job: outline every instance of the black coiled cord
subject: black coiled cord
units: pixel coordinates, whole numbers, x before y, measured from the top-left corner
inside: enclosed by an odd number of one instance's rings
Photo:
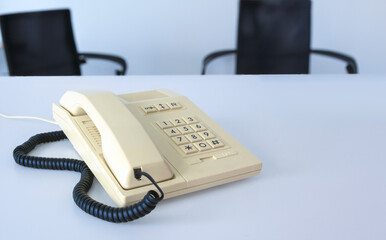
[[[134,220],[149,214],[164,197],[163,192],[151,176],[145,172],[143,172],[138,169],[135,170],[135,176],[138,180],[143,176],[147,177],[156,187],[162,195],[159,195],[156,191],[150,190],[141,201],[131,206],[119,208],[109,206],[101,203],[91,198],[87,193],[91,187],[93,182],[94,176],[92,172],[84,162],[79,160],[66,158],[53,158],[30,156],[26,155],[35,148],[38,144],[52,142],[62,140],[67,138],[63,131],[57,131],[55,132],[51,132],[38,134],[32,137],[27,141],[14,149],[13,156],[16,162],[22,166],[42,169],[63,170],[68,170],[82,173],[81,174],[81,178],[74,188],[73,193],[73,198],[75,202],[82,210],[91,215],[110,222],[126,222]]]

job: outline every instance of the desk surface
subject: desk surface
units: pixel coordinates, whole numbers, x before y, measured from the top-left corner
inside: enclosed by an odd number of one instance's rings
[[[72,199],[72,188],[80,178],[79,173],[42,170],[21,167],[14,163],[12,153],[15,146],[23,142],[36,133],[58,130],[57,126],[34,120],[12,120],[0,118],[0,187],[2,191],[0,202],[0,239],[34,238],[39,239],[120,239],[154,239],[159,236],[163,239],[205,239],[211,237],[217,239],[383,239],[386,235],[386,76],[346,75],[305,75],[303,76],[145,76],[109,77],[1,78],[0,112],[11,115],[29,115],[51,118],[51,103],[56,102],[67,89],[100,89],[123,93],[163,88],[167,88],[187,96],[263,162],[262,173],[255,177],[163,201],[148,217],[126,224],[112,224],[87,215],[76,206]],[[43,156],[79,157],[67,141],[41,146],[32,153]],[[91,195],[102,202],[113,204],[97,182],[91,190]]]

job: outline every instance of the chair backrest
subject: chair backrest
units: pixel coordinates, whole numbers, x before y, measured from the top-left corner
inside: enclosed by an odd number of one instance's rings
[[[10,76],[38,76],[61,75],[80,75],[80,65],[72,29],[70,12],[67,8],[63,10],[59,10],[35,12],[12,14],[4,15],[0,16],[0,20],[3,42],[9,70]]]
[[[307,0],[240,0],[237,51],[237,74],[294,74],[309,73],[310,34],[311,10],[311,1]]]

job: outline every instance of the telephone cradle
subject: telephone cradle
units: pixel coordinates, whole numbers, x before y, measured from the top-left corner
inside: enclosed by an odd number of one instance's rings
[[[68,91],[62,97],[59,104],[53,104],[53,117],[64,132],[52,134],[52,141],[68,138],[85,162],[74,160],[71,164],[50,160],[51,169],[64,169],[82,172],[83,182],[87,177],[90,187],[94,175],[108,194],[120,208],[111,207],[110,212],[100,213],[103,204],[91,203],[86,194],[88,190],[80,181],[74,189],[74,199],[83,210],[105,220],[117,222],[122,219],[129,221],[140,217],[137,211],[150,212],[157,203],[154,199],[161,200],[253,176],[259,173],[262,167],[261,161],[251,153],[195,105],[186,97],[166,89],[117,95],[110,92]],[[28,144],[20,145],[14,152],[14,158],[21,165],[29,166],[27,153],[31,146],[46,141],[43,135]],[[155,185],[161,195],[154,191]],[[140,203],[130,205],[143,199]],[[84,195],[76,196],[79,192]],[[124,208],[129,210],[120,212]],[[89,202],[88,206],[82,206]]]

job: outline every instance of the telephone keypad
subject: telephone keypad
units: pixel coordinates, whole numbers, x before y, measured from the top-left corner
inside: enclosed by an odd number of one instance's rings
[[[182,151],[183,153],[188,154],[197,153],[216,149],[221,148],[225,146],[225,144],[211,132],[207,130],[207,128],[194,117],[185,117],[181,118],[178,118],[167,120],[158,121],[157,124],[172,140]]]

